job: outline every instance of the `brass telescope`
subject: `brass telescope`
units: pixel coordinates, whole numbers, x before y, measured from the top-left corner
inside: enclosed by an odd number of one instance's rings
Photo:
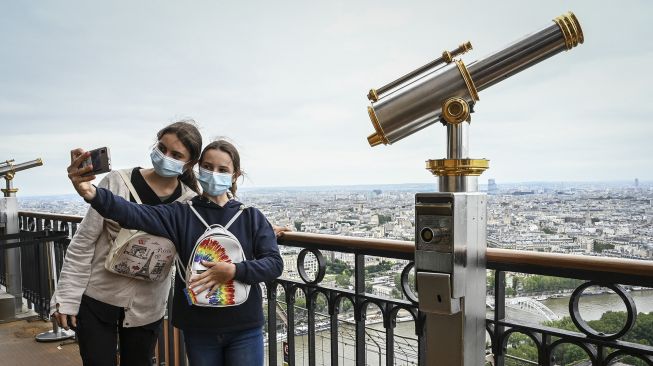
[[[42,159],[38,158],[37,159],[17,164],[15,164],[13,159],[5,161],[0,162],[0,177],[3,177],[7,179],[12,179],[16,172],[24,170],[43,165]]]
[[[0,161],[0,178],[4,178],[6,182],[6,187],[0,190],[4,193],[4,197],[10,197],[14,196],[18,189],[13,187],[13,183],[12,182],[16,172],[43,165],[43,162],[41,158],[36,158],[38,159],[17,164],[14,164],[14,159],[10,159],[5,161]]]
[[[473,366],[484,365],[486,354],[486,296],[487,194],[478,191],[478,176],[488,168],[488,160],[469,158],[469,123],[474,104],[479,100],[479,92],[562,51],[571,49],[584,41],[580,25],[573,13],[569,12],[554,19],[553,23],[497,52],[468,65],[455,57],[471,49],[471,44],[467,42],[427,64],[380,88],[370,90],[368,98],[372,103],[368,110],[375,132],[367,138],[371,146],[394,143],[436,122],[442,122],[447,128],[447,155],[445,159],[428,160],[425,165],[438,179],[438,192],[415,193],[415,249],[414,264],[416,283],[419,288],[418,304],[420,313],[424,314],[424,364],[436,366]]]
[[[367,139],[371,146],[394,143],[440,120],[449,124],[458,124],[469,119],[473,104],[479,100],[479,92],[562,51],[570,50],[584,41],[583,31],[574,13],[569,12],[554,19],[552,23],[529,35],[486,57],[466,65],[463,61],[453,58],[473,48],[468,41],[452,51],[444,51],[441,57],[382,87],[370,90],[367,98],[373,103],[367,109],[375,131]]]

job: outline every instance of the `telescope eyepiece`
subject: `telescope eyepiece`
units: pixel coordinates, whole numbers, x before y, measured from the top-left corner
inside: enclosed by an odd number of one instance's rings
[[[377,92],[375,89],[370,89],[367,96],[368,100],[370,100],[370,102],[374,102],[378,101],[378,97]]]

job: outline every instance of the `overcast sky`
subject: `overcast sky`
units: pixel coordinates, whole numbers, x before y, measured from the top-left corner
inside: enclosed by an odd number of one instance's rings
[[[648,1],[267,1],[4,1],[0,3],[0,160],[14,158],[18,163],[42,156],[45,166],[18,173],[15,182],[21,195],[73,193],[65,172],[71,148],[110,146],[114,168],[150,165],[149,152],[159,128],[182,117],[196,119],[206,142],[217,136],[229,136],[241,150],[243,169],[249,174],[244,187],[423,182],[436,181],[424,167],[424,160],[445,157],[445,129],[437,124],[390,146],[369,147],[366,137],[374,131],[367,115],[367,93],[469,39],[475,49],[462,58],[469,63],[545,26],[557,16],[571,9],[577,15],[585,33],[585,44],[547,60],[480,93],[471,128],[471,157],[490,159],[490,168],[479,182],[556,181],[653,180],[653,105],[651,97],[653,49],[652,2]]]

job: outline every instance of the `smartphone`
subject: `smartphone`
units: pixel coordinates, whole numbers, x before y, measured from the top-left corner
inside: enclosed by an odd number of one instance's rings
[[[93,170],[81,176],[89,176],[101,174],[106,173],[111,171],[111,166],[109,149],[106,147],[102,147],[90,151],[90,156],[80,164],[79,168],[83,168],[87,166],[92,164]]]

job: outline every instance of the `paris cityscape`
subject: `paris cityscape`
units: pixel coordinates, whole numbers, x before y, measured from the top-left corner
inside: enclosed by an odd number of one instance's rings
[[[594,256],[604,256],[648,260],[653,258],[653,182],[589,183],[540,183],[498,184],[492,179],[480,189],[488,194],[487,247]],[[273,224],[301,232],[381,239],[414,240],[414,195],[418,192],[437,192],[437,186],[429,184],[401,184],[397,185],[377,185],[240,189],[238,198],[248,205],[259,208]],[[568,299],[579,280],[508,273],[506,277],[506,317],[526,323],[563,322],[568,313]],[[366,256],[366,292],[375,296],[405,299],[400,284],[400,274],[407,262],[403,260]],[[75,215],[84,215],[89,206],[75,195],[19,197],[20,210]],[[353,254],[324,251],[327,262],[326,274],[320,286],[353,289],[354,258]],[[415,364],[418,352],[413,320],[409,313],[399,313],[395,330],[396,364]],[[598,321],[607,312],[625,310],[616,295],[599,289],[585,303],[584,318]],[[344,302],[338,317],[343,361],[353,360],[355,343],[354,316],[351,304]],[[298,357],[307,357],[308,331],[306,300],[302,291],[297,291],[295,303],[295,335]],[[315,346],[318,362],[328,359],[329,343],[329,316],[323,299],[317,301],[315,326],[318,342]],[[280,251],[284,260],[284,278],[299,281],[297,261],[301,248],[280,245]],[[369,309],[366,318],[366,336],[370,344],[383,343],[384,335],[381,314]],[[629,288],[640,312],[653,312],[653,290],[642,288]],[[310,277],[316,274],[318,265],[315,257],[310,254],[304,258],[304,266]],[[382,358],[385,350],[367,348],[368,360]],[[288,338],[284,324],[278,324],[277,339],[281,342]],[[278,293],[278,306],[288,309],[283,294]],[[489,294],[487,312],[491,317],[493,297]],[[492,289],[493,273],[488,270],[488,289]],[[515,339],[512,352],[519,352],[521,346]]]
[[[498,184],[491,178],[488,185],[480,188],[488,193],[487,239],[488,247],[548,252],[652,260],[653,253],[653,183],[637,181],[617,183],[536,183]],[[274,225],[289,227],[292,231],[370,238],[381,238],[414,241],[414,193],[419,192],[436,192],[436,186],[427,184],[403,184],[399,185],[242,189],[238,198],[246,204],[259,208]],[[20,210],[83,216],[89,206],[74,194],[61,196],[19,197]],[[379,272],[371,292],[380,295],[402,295],[396,289],[394,278],[404,265],[399,263]],[[299,279],[295,263],[299,252],[297,248],[279,246],[285,262],[285,277]],[[328,260],[338,260],[353,268],[353,256],[342,253],[330,253]],[[377,265],[382,261],[391,263],[393,259],[367,258],[366,265]],[[308,255],[304,262],[307,270],[315,269],[317,265]],[[324,281],[335,283],[336,277],[327,277]],[[347,283],[341,276],[341,283]]]

